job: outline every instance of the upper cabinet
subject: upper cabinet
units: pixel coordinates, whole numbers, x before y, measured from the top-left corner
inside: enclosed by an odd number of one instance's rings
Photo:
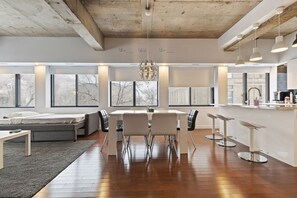
[[[287,70],[287,88],[290,89],[297,89],[297,59],[292,60],[288,61]]]

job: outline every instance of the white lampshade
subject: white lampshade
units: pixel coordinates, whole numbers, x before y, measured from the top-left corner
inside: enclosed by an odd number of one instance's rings
[[[288,46],[284,41],[283,36],[277,36],[275,39],[275,43],[272,48],[271,53],[277,53],[282,52],[288,50]]]
[[[258,47],[254,47],[253,50],[253,51],[252,55],[251,55],[249,60],[252,61],[258,61],[263,59],[259,48]]]
[[[242,56],[240,55],[237,56],[237,62],[236,60],[235,66],[238,66],[246,64],[245,63],[245,61],[244,61]]]

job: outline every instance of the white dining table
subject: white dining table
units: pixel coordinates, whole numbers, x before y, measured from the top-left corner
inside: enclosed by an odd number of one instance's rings
[[[188,152],[187,131],[188,133],[187,118],[187,113],[181,111],[175,110],[154,110],[154,112],[148,112],[145,110],[118,110],[111,112],[109,115],[109,121],[108,150],[108,155],[117,155],[117,130],[116,132],[117,125],[117,121],[119,120],[123,120],[123,114],[126,113],[147,113],[150,119],[153,113],[176,113],[177,115],[177,119],[179,120],[180,128],[177,139],[178,141],[177,147],[178,157],[182,154],[187,154]]]

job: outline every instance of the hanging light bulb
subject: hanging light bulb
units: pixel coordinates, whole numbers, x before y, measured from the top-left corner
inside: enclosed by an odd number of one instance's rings
[[[259,24],[257,23],[253,25],[254,32],[255,34],[255,39],[254,37],[255,43],[255,48],[254,46],[253,51],[251,55],[249,60],[252,61],[258,61],[263,59],[263,58],[261,54],[260,50],[257,45],[257,39],[258,39],[256,34],[256,30],[259,28]]]
[[[238,43],[238,52],[237,59],[235,63],[235,66],[239,66],[245,64],[245,61],[244,61],[242,56],[241,55],[240,46],[241,48],[240,43],[241,38],[242,40],[242,35],[238,35],[237,37]]]
[[[271,53],[277,53],[282,52],[288,50],[288,46],[287,45],[284,41],[284,39],[282,35],[281,36],[280,27],[280,15],[283,13],[284,7],[280,7],[276,9],[276,15],[278,15],[278,35],[275,39],[275,43],[272,48]]]
[[[145,8],[145,15],[147,16],[147,20],[146,35],[147,36],[146,41],[147,48],[146,49],[146,60],[142,62],[141,63],[139,66],[139,71],[140,77],[144,80],[149,81],[154,80],[156,79],[158,70],[156,64],[151,60],[149,60],[149,51],[148,34],[148,16],[152,15],[151,14],[151,9],[148,3],[148,0]]]
[[[292,45],[292,47],[297,47],[297,35],[296,33],[296,38]]]

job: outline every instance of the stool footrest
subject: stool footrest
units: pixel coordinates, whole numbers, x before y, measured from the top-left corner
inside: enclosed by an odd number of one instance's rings
[[[260,163],[264,163],[268,161],[267,158],[257,153],[251,152],[239,152],[238,155],[238,157],[242,159],[247,161]]]
[[[215,143],[219,145],[219,146],[228,147],[234,147],[237,145],[235,143],[228,141],[222,140]]]

